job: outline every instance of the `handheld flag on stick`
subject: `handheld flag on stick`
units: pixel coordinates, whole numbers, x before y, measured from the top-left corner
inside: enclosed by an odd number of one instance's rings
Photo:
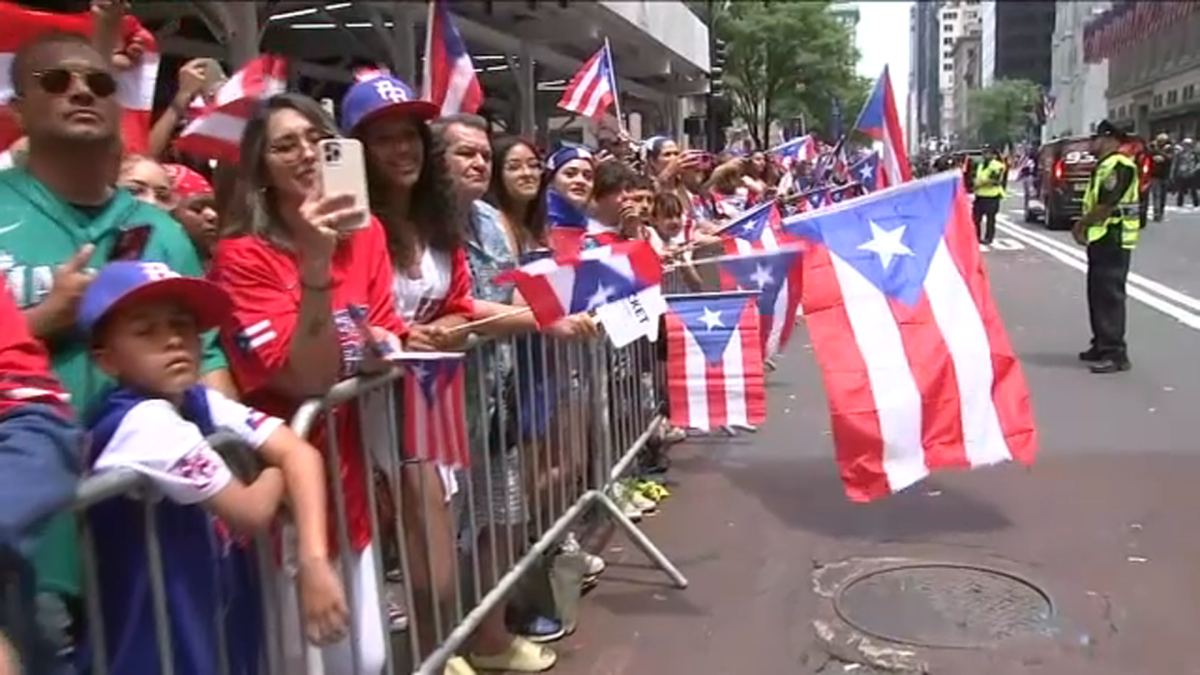
[[[859,116],[855,126],[857,130],[872,138],[880,147],[880,187],[892,186],[911,180],[912,176],[903,135],[903,128],[898,113],[888,68],[885,66]]]
[[[557,105],[563,109],[586,117],[595,118],[601,117],[608,109],[609,105],[616,105],[616,115],[620,120],[617,83],[609,44],[606,39],[604,46],[585,63],[572,79]]]

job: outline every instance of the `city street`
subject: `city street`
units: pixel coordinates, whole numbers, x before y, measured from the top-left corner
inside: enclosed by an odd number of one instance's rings
[[[848,503],[837,478],[821,382],[804,334],[799,334],[769,381],[770,420],[755,434],[694,439],[672,450],[674,495],[643,527],[690,579],[690,588],[678,591],[627,542],[616,536],[604,552],[611,566],[584,604],[580,633],[564,642],[558,673],[602,675],[876,673],[887,663],[954,675],[1016,674],[1091,675],[1200,673],[1191,643],[1200,627],[1200,510],[1198,424],[1200,417],[1200,210],[1170,208],[1165,222],[1149,225],[1136,252],[1129,284],[1129,337],[1132,372],[1093,376],[1075,356],[1088,342],[1082,252],[1067,234],[1021,223],[1020,204],[1011,198],[1003,205],[996,246],[985,254],[994,293],[1031,388],[1041,439],[1038,463],[1030,470],[1013,465],[931,478],[892,498],[868,506]],[[1045,593],[1054,609],[1039,616],[1030,594],[949,569],[913,573],[913,582],[851,597],[838,578],[896,563],[881,557],[980,566],[1025,580]],[[907,633],[939,647],[910,647],[871,636]],[[967,635],[974,647],[944,648]]]

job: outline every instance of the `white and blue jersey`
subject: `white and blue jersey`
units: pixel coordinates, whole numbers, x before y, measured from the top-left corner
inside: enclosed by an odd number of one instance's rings
[[[251,551],[228,538],[227,531],[202,505],[234,480],[227,465],[205,439],[219,427],[229,429],[257,450],[282,422],[244,406],[200,385],[188,390],[181,408],[126,387],[115,389],[91,415],[88,426],[92,434],[90,461],[93,472],[124,468],[144,474],[164,497],[154,503],[162,559],[175,672],[179,675],[212,675],[220,671],[217,627],[220,616],[231,675],[250,675],[257,672],[263,643],[259,585]],[[120,675],[162,672],[157,649],[142,502],[134,498],[120,497],[103,501],[87,513],[95,535],[98,583],[110,673]],[[88,671],[90,648],[81,650],[83,671]]]

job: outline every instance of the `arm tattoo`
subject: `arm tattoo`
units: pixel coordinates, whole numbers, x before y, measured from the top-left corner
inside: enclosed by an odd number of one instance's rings
[[[315,316],[308,323],[305,330],[308,337],[314,337],[320,334],[326,326],[328,322],[328,317],[322,316]]]

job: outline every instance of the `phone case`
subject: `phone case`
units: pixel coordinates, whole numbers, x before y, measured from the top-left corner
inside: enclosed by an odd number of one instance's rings
[[[335,138],[321,141],[319,145],[318,160],[320,167],[323,193],[327,195],[340,194],[351,194],[355,200],[355,206],[364,209],[364,214],[353,223],[348,223],[342,228],[349,230],[365,228],[369,222],[369,203],[364,156],[361,142],[354,139]]]

